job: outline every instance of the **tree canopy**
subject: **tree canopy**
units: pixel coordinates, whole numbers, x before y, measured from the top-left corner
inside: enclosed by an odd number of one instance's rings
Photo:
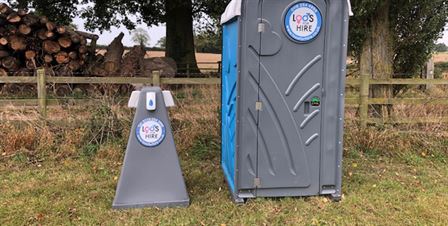
[[[59,23],[64,24],[70,24],[75,17],[79,15],[77,6],[82,1],[78,0],[7,0],[9,4],[16,8],[33,8],[38,14],[46,16]]]
[[[97,29],[100,31],[108,30],[114,26],[119,26],[123,25],[130,30],[134,30],[137,24],[144,22],[149,26],[166,23],[167,28],[166,41],[166,55],[173,58],[179,64],[188,64],[192,65],[192,70],[199,70],[195,69],[196,61],[194,51],[193,20],[202,21],[202,18],[218,18],[230,0],[8,0],[12,5],[23,8],[32,7],[39,13],[50,17],[57,22],[68,24],[78,15],[85,20],[85,28],[92,31]],[[81,3],[84,7],[78,8]]]
[[[86,28],[92,30],[97,29],[101,31],[109,29],[113,26],[125,26],[131,30],[135,29],[136,25],[143,22],[150,26],[166,22],[167,28],[166,47],[168,56],[173,57],[178,63],[195,63],[194,46],[193,19],[199,23],[209,22],[216,26],[219,16],[223,11],[230,0],[7,0],[14,5],[21,7],[32,7],[39,13],[47,16],[60,23],[69,24],[75,16],[80,16],[86,20]],[[359,60],[365,43],[375,31],[372,24],[384,21],[378,18],[379,11],[383,10],[382,5],[388,2],[388,16],[387,20],[390,38],[390,51],[393,64],[394,73],[415,73],[428,58],[430,53],[435,49],[435,42],[441,35],[444,27],[448,21],[448,2],[444,0],[351,0],[355,16],[351,18],[350,31],[350,43],[351,51],[355,58]],[[207,33],[202,32],[197,38],[203,43],[203,38],[207,38]],[[81,3],[84,7],[78,8]],[[373,34],[380,36],[384,34]]]
[[[435,51],[438,52],[447,52],[448,50],[448,46],[443,43],[438,43],[437,45],[436,43]]]
[[[143,47],[149,46],[150,36],[146,30],[142,28],[137,28],[132,31],[132,40],[133,40],[135,44],[140,45]]]
[[[372,30],[372,23],[379,19],[377,11],[382,9],[379,7],[386,2],[390,4],[389,13],[389,19],[390,23],[389,27],[391,35],[391,50],[393,54],[393,64],[394,72],[398,74],[403,73],[415,73],[428,59],[435,47],[435,42],[441,37],[444,27],[448,22],[448,2],[445,0],[352,0],[353,9],[356,15],[351,19],[350,30],[350,42],[353,55],[358,59],[362,53],[363,43],[370,37]],[[372,34],[381,36],[382,34]]]

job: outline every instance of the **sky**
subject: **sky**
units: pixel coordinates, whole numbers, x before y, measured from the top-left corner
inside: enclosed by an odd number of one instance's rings
[[[444,35],[444,37],[438,41],[441,43],[446,43],[444,44],[448,45],[448,26],[444,29],[446,29]]]
[[[122,31],[125,35],[123,39],[123,44],[126,46],[132,46],[135,44],[132,40],[132,35],[129,30],[124,27],[116,28],[118,27],[114,27],[109,31],[104,31],[102,34],[98,31],[91,32],[99,35],[98,44],[107,45],[111,43],[114,38],[120,34]],[[150,37],[150,45],[151,47],[155,46],[159,39],[165,36],[166,28],[164,25],[148,27],[146,24],[140,24],[136,26],[143,29],[147,31]],[[84,21],[80,18],[75,18],[74,23],[78,26],[78,30],[85,31],[84,26]]]
[[[120,28],[112,28],[111,31],[105,31],[101,35],[99,31],[93,32],[101,36],[100,37],[98,44],[108,45],[120,32],[124,32],[125,36],[122,43],[126,46],[132,46],[135,44],[132,40],[132,36],[126,28],[122,27]],[[146,24],[141,24],[136,27],[142,28],[149,32],[150,38],[150,45],[151,47],[155,46],[159,39],[165,36],[166,28],[163,24],[158,26],[153,26],[148,28]],[[448,26],[447,26],[443,37],[437,43],[444,43],[448,46]],[[83,20],[77,17],[74,22],[74,23],[78,25],[79,30],[84,30]]]
[[[129,30],[124,27],[114,27],[109,31],[105,31],[101,34],[99,31],[95,31],[92,33],[98,34],[100,37],[97,44],[107,45],[122,31],[125,35],[123,42],[124,46],[132,46],[135,44],[132,40],[132,35]],[[141,24],[136,26],[145,30],[149,33],[150,39],[150,45],[151,47],[155,46],[159,39],[165,36],[166,28],[162,23],[162,25],[149,27],[145,24]],[[83,19],[79,18],[75,18],[74,22],[78,27],[79,30],[85,31],[84,27],[84,23]],[[437,42],[444,43],[448,46],[448,25],[444,33],[444,37]],[[0,0],[0,2],[6,2],[6,0]],[[81,10],[83,6],[77,7]]]

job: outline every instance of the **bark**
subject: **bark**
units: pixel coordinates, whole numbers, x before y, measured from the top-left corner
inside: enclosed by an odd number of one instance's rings
[[[166,24],[167,28],[166,35],[166,40],[167,44],[166,51],[166,56],[176,60],[178,68],[180,68],[179,72],[186,72],[185,68],[188,63],[190,71],[194,73],[199,72],[195,54],[193,30],[193,25],[192,4],[191,0],[166,0],[165,6],[166,10]]]
[[[7,4],[3,3],[1,3],[0,6],[0,13],[3,15],[8,15],[14,12]]]
[[[8,71],[13,71],[18,69],[19,65],[19,63],[17,59],[13,57],[9,56],[11,57],[6,57],[2,59],[2,64],[3,68],[10,70]]]
[[[371,28],[370,33],[364,43],[360,59],[360,70],[362,74],[368,74],[375,79],[388,79],[393,77],[393,59],[392,38],[390,28],[389,13],[390,5],[390,1],[384,1],[378,9],[376,15],[370,19]],[[371,91],[370,96],[373,98],[390,98],[392,95],[392,87],[387,85],[375,85],[371,87]],[[372,109],[373,115],[376,117],[384,117],[391,114],[392,107],[389,105],[374,105]]]
[[[8,76],[8,72],[4,69],[2,68],[0,68],[0,76]]]
[[[23,17],[27,15],[28,11],[25,9],[19,9],[18,8],[17,13],[20,17]]]
[[[120,33],[112,42],[107,48],[107,52],[104,57],[104,69],[109,73],[114,73],[118,71],[121,64],[122,56],[123,58],[124,48],[122,42],[124,35],[123,33]]]
[[[144,59],[146,53],[145,49],[141,46],[134,46],[123,58],[123,62],[121,68],[121,75],[129,77],[140,75],[143,73],[143,69]]]
[[[153,71],[162,71],[162,72],[161,76],[170,78],[171,77],[175,77],[177,69],[176,63],[173,59],[166,57],[154,57],[156,58],[152,58],[146,59],[144,61],[144,75],[150,74]]]
[[[33,73],[28,69],[26,68],[22,68],[18,70],[14,73],[14,76],[18,76],[22,77],[29,76]]]
[[[41,24],[45,24],[49,21],[47,17],[45,16],[41,16],[40,18],[40,22]]]
[[[73,51],[69,52],[69,58],[73,60],[77,60],[78,58],[78,53],[76,51]]]
[[[0,59],[7,57],[10,55],[8,51],[2,50],[0,50]]]
[[[40,19],[39,17],[33,14],[29,14],[25,16],[22,19],[23,24],[27,25],[28,26],[34,26],[38,24]]]
[[[38,16],[33,13],[29,13],[23,8],[15,11],[6,4],[0,2],[0,69],[3,69],[11,75],[21,75],[28,71],[32,71],[39,67],[45,67],[55,75],[73,75],[73,71],[80,71],[87,72],[87,69],[91,69],[92,62],[96,62],[95,49],[98,36],[94,34],[76,31],[70,27],[56,24],[44,16]],[[116,71],[121,68],[121,60],[124,49],[121,43],[122,36],[112,43],[108,51],[106,58],[112,66],[106,64],[106,68]],[[98,66],[102,72],[104,72],[104,60]],[[91,40],[89,47],[87,39]],[[102,73],[100,74],[107,75],[111,73]]]
[[[74,61],[70,61],[68,65],[70,69],[70,70],[74,71],[78,71],[81,67],[82,66],[80,62],[75,60]]]
[[[26,68],[30,70],[33,70],[37,68],[35,62],[34,58],[33,58],[29,60],[26,60]]]
[[[44,29],[42,29],[37,32],[37,37],[42,40],[46,40],[47,38],[46,34],[46,30]]]
[[[78,50],[80,52],[78,53],[84,54],[88,52],[88,50],[87,46],[80,46]]]

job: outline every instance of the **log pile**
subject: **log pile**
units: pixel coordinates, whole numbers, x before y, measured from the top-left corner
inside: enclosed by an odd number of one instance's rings
[[[162,76],[167,77],[174,77],[177,70],[174,60],[167,58],[147,58],[147,51],[143,46],[138,46],[128,49],[124,47],[122,41],[124,37],[123,33],[119,34],[106,49],[97,49],[96,43],[99,37],[85,32],[77,31],[69,26],[57,24],[44,16],[40,16],[23,9],[13,9],[4,3],[0,3],[0,76],[33,76],[37,68],[44,67],[49,76],[88,76],[115,77],[119,76],[134,77],[150,77],[152,71],[159,70],[163,71]],[[68,94],[72,90],[80,90],[88,93],[92,91],[106,93],[127,93],[135,87],[128,85],[113,85],[53,84],[53,92],[62,96]],[[18,84],[0,84],[0,92],[15,93],[35,93],[35,84],[28,85]]]
[[[95,35],[77,31],[70,27],[56,24],[44,16],[38,16],[33,13],[23,9],[14,10],[4,3],[0,3],[0,76],[10,75],[11,76],[24,76],[32,74],[35,69],[39,67],[45,67],[55,75],[67,76],[82,72],[86,68],[88,63],[95,57],[95,47],[98,36]],[[90,39],[90,46],[87,45]]]

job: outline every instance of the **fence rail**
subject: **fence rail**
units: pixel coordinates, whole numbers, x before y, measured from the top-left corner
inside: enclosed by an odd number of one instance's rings
[[[0,100],[0,104],[27,105],[33,106],[38,105],[41,115],[46,117],[46,111],[47,105],[55,105],[63,103],[80,103],[85,102],[85,99],[68,98],[64,99],[51,99],[47,98],[46,89],[46,84],[139,84],[159,86],[162,85],[218,85],[222,82],[220,78],[160,78],[160,71],[153,71],[152,78],[134,77],[56,77],[46,76],[44,70],[40,69],[35,77],[0,77],[0,84],[37,84],[38,99],[8,100]],[[360,87],[360,92],[358,98],[346,98],[347,105],[356,105],[359,109],[359,119],[361,126],[367,126],[367,124],[386,123],[411,124],[420,123],[433,123],[448,122],[448,118],[433,119],[429,118],[407,119],[372,119],[368,117],[369,105],[419,104],[427,104],[448,105],[448,98],[369,98],[370,88],[371,85],[448,85],[448,80],[442,79],[371,79],[364,75],[359,79],[346,79],[347,86]]]

